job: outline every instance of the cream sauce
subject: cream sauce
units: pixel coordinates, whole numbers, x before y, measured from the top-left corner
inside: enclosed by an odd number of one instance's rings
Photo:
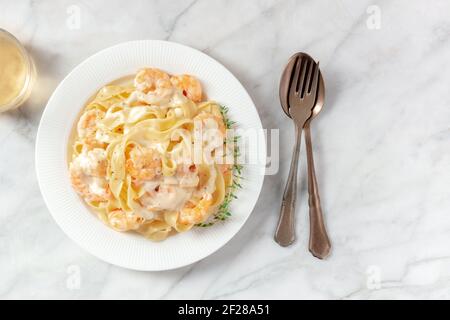
[[[175,175],[170,177],[161,177],[161,178],[149,181],[145,181],[142,185],[143,190],[145,191],[144,195],[140,198],[141,203],[148,209],[153,210],[164,210],[177,211],[183,208],[186,203],[192,196],[199,182],[199,178],[197,172],[192,172],[187,170],[183,172],[179,172]]]

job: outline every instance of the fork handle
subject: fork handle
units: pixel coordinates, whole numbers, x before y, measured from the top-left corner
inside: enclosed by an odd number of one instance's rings
[[[326,258],[330,252],[331,246],[324,223],[316,177],[315,172],[310,127],[308,123],[304,128],[305,134],[306,150],[307,156],[308,178],[309,208],[310,224],[310,228],[309,251],[316,257],[320,259]]]
[[[294,219],[296,198],[297,194],[297,178],[299,154],[301,141],[302,129],[295,123],[295,143],[291,161],[289,173],[284,192],[282,202],[279,219],[275,234],[275,241],[283,247],[291,245],[295,240],[295,223]]]

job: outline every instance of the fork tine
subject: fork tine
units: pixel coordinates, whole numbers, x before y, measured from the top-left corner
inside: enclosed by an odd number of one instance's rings
[[[304,97],[305,96],[310,93],[311,88],[311,84],[314,70],[315,64],[314,60],[310,60],[310,67],[308,70],[308,71],[305,83],[305,88],[302,96]]]
[[[298,58],[295,65],[295,71],[293,75],[291,88],[292,88],[296,89],[293,91],[297,91],[298,85],[298,80],[301,67],[303,60],[302,62],[302,57],[298,57]]]
[[[310,92],[309,90],[310,94],[311,94],[315,96],[318,87],[319,73],[320,73],[319,66],[319,62],[317,62],[317,64],[315,66],[314,76],[313,76]]]
[[[301,99],[303,96],[303,92],[305,92],[305,81],[306,73],[307,73],[310,62],[309,59],[305,59],[305,62],[303,68],[302,68],[299,82],[299,86],[297,88],[297,94]]]
[[[291,75],[291,79],[290,81],[291,83],[289,89],[289,97],[294,97],[297,90],[298,80],[299,75],[302,61],[302,57],[300,56],[299,58],[298,56],[294,66],[294,69]]]

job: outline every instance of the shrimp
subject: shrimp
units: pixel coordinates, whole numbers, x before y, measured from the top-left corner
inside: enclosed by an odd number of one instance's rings
[[[98,129],[97,122],[103,118],[105,114],[104,112],[97,109],[93,109],[86,112],[81,116],[79,121],[77,125],[77,129],[78,135],[88,147],[92,148],[105,146],[104,144],[96,139],[96,133]]]
[[[106,151],[96,147],[95,149],[83,152],[76,157],[72,162],[69,167],[71,182],[75,191],[88,201],[97,202],[102,202],[106,201],[110,198],[111,194],[108,183],[106,179],[106,172],[107,166]]]
[[[145,219],[139,216],[135,215],[128,214],[121,209],[114,209],[108,213],[108,222],[112,228],[118,231],[122,231],[137,230],[145,221]]]
[[[208,216],[209,210],[211,206],[213,198],[211,194],[206,194],[199,202],[196,206],[192,207],[192,205],[189,201],[179,213],[179,219],[180,223],[185,224],[195,224],[200,223],[206,220]]]
[[[204,129],[218,129],[222,136],[225,136],[226,132],[226,128],[223,120],[221,117],[208,113],[204,112],[200,112],[194,119],[194,121],[197,120],[201,120]]]
[[[129,153],[129,157],[126,162],[126,166],[127,170],[132,177],[136,179],[145,180],[151,180],[162,173],[162,164],[160,155],[154,150],[137,146],[134,146],[132,150]]]
[[[134,83],[137,89],[145,94],[164,95],[169,91],[171,92],[172,86],[169,75],[163,71],[155,68],[145,68],[140,70],[137,74],[135,78]]]
[[[179,75],[177,76],[173,76],[169,79],[175,87],[183,91],[183,94],[193,101],[198,102],[202,101],[202,87],[199,81],[195,77],[188,75]]]

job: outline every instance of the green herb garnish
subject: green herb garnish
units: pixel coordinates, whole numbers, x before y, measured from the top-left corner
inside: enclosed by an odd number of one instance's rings
[[[237,144],[241,136],[234,136],[230,142],[226,138],[223,144],[233,143],[234,151],[234,160],[232,168],[232,184],[229,186],[223,202],[219,207],[217,211],[214,215],[209,221],[198,224],[195,226],[204,227],[208,227],[214,225],[215,222],[227,220],[231,216],[230,205],[232,200],[237,198],[235,192],[243,186],[240,183],[242,172],[243,166],[237,163],[237,159],[240,155],[239,151],[239,147]],[[224,106],[220,106],[220,112],[221,112],[226,129],[233,129],[235,122],[230,120],[228,116],[228,108]]]

